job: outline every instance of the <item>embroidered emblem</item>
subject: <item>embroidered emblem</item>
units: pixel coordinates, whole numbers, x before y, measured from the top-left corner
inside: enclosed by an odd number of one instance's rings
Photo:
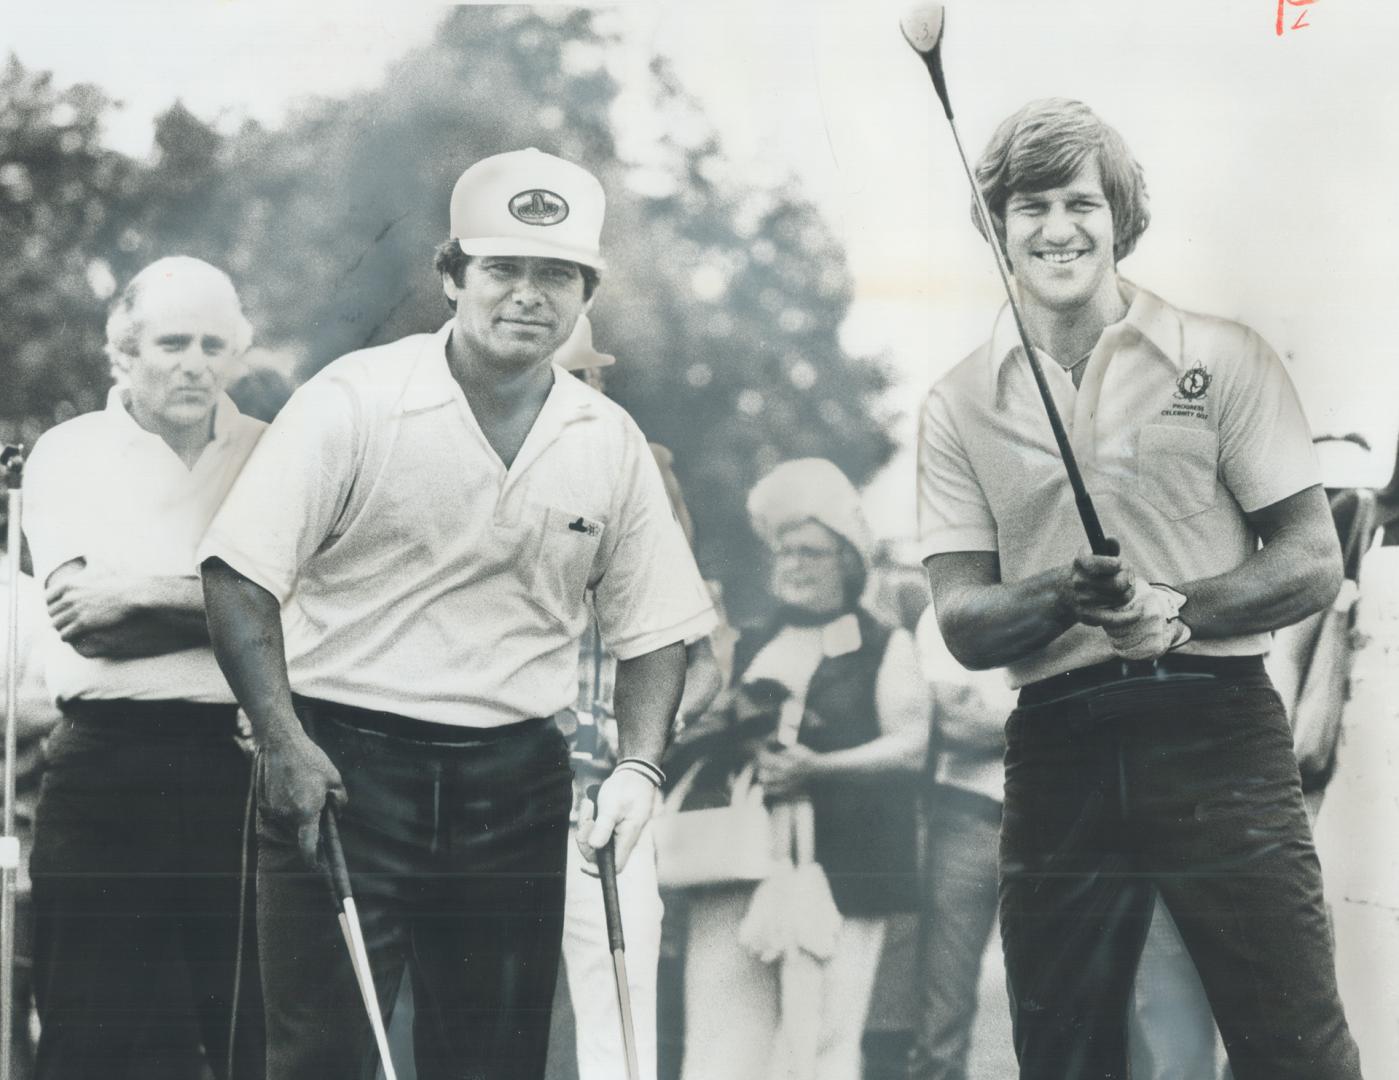
[[[1207,371],[1203,365],[1197,365],[1181,375],[1177,382],[1178,391],[1175,397],[1192,401],[1203,397],[1207,392],[1212,381],[1212,377]]]
[[[530,189],[517,194],[509,200],[508,207],[510,214],[525,224],[543,226],[558,224],[566,219],[569,213],[568,204],[561,196],[543,189]]]
[[[592,536],[598,535],[599,531],[599,525],[587,521],[581,516],[567,525],[570,530]]]

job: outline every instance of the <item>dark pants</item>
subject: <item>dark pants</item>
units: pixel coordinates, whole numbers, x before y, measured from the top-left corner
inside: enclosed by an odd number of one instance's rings
[[[1198,969],[1238,1080],[1355,1080],[1361,1072],[1337,993],[1332,943],[1286,715],[1266,676],[1255,676],[1124,690],[1100,690],[1086,699],[1017,709],[1009,719],[999,907],[1021,1080],[1109,1080],[1128,1076],[1127,1018],[1135,972],[1158,888]]]
[[[250,1080],[263,1076],[263,1019],[256,960],[251,864],[245,885],[245,930],[239,969],[240,874],[245,846],[244,819],[250,779],[249,757],[236,740],[234,707],[126,701],[73,707],[51,739],[37,810],[31,864],[35,941],[34,991],[42,1025],[35,1073],[42,1080],[144,1080],[198,1076],[201,1063],[190,1055],[191,1041],[201,1041],[214,1075],[225,1078],[236,977],[239,983],[233,1077]]]
[[[338,822],[382,1010],[389,1014],[406,964],[413,987],[415,1058],[419,1080],[533,1080],[543,1075],[562,931],[565,859],[572,786],[567,747],[550,719],[531,720],[501,729],[455,729],[321,703],[298,701],[298,711],[312,736],[340,771],[350,799]],[[274,1080],[369,1080],[375,1072],[377,1052],[323,875],[302,865],[294,837],[259,815],[258,879],[259,928],[268,1035],[268,1076]]]
[[[933,785],[928,797],[922,909],[918,925],[917,969],[918,1025],[909,1058],[909,1080],[965,1080],[982,959],[996,918],[997,896],[996,839],[1000,828],[1001,804],[991,798],[955,787]]]

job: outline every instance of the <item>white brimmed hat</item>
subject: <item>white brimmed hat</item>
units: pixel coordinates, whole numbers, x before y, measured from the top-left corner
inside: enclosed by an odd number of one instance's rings
[[[873,535],[864,515],[859,493],[841,470],[827,459],[806,458],[782,462],[760,480],[749,493],[746,506],[755,531],[769,548],[775,549],[781,533],[791,526],[814,520],[849,542],[868,564],[874,548]]]
[[[581,166],[533,148],[493,155],[474,164],[459,177],[450,199],[450,238],[458,241],[464,254],[482,256],[534,256],[566,259],[598,270],[605,269],[599,248],[606,199],[599,180]]]
[[[616,362],[615,355],[598,353],[594,348],[591,325],[588,315],[582,314],[578,319],[570,336],[554,355],[553,363],[571,372],[612,366]]]

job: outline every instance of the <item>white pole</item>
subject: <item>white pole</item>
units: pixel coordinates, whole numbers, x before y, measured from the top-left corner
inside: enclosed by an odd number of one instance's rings
[[[19,843],[15,833],[15,771],[19,670],[19,615],[22,497],[20,483],[22,459],[17,451],[6,455],[4,465],[5,479],[8,489],[7,556],[8,586],[6,655],[6,699],[4,737],[3,791],[3,835],[0,839],[0,1080],[11,1080],[12,1067],[14,1000],[15,897],[19,859]]]

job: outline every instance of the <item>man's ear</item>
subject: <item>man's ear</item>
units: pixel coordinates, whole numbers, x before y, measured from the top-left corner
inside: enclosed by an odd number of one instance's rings
[[[450,274],[443,272],[441,275],[443,292],[449,300],[455,303],[458,299],[461,288],[452,278]]]

